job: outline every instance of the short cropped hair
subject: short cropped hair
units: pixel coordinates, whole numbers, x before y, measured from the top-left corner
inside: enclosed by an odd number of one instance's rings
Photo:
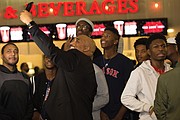
[[[119,41],[118,42],[116,46],[116,48],[118,48],[120,37],[119,33],[117,29],[115,27],[109,26],[110,27],[106,27],[104,31],[108,30],[114,33],[115,35],[115,39]]]
[[[4,45],[1,50],[1,54],[4,54],[4,50],[8,45],[12,45],[16,47],[18,51],[19,51],[18,47],[13,43],[8,43]]]
[[[134,44],[134,48],[136,48],[136,46],[141,45],[145,45],[146,47],[147,43],[147,38],[140,38],[136,40]]]
[[[22,70],[24,66],[25,65],[28,63],[24,62],[20,65],[20,69]]]
[[[115,39],[119,40],[120,38],[120,37],[119,33],[117,29],[113,27],[106,27],[104,31],[108,30],[112,32],[116,35],[117,35],[117,38]]]
[[[149,49],[149,47],[152,42],[153,41],[157,39],[159,39],[165,41],[166,44],[167,42],[166,37],[161,33],[155,33],[151,35],[150,36],[147,40],[147,43],[146,48]]]

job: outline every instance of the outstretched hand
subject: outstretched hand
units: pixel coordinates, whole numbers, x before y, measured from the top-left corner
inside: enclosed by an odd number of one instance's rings
[[[70,35],[64,45],[64,46],[63,50],[66,51],[68,51],[70,48],[70,44],[73,39],[74,39],[74,35],[70,36],[72,35]]]
[[[28,24],[33,20],[32,14],[26,10],[23,10],[20,14],[20,20],[27,25]]]

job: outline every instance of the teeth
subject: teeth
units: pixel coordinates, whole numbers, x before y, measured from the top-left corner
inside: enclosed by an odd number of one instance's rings
[[[160,54],[157,56],[164,56],[164,54]]]
[[[71,46],[70,49],[75,49],[75,47]]]
[[[101,43],[105,43],[105,41],[101,41]]]

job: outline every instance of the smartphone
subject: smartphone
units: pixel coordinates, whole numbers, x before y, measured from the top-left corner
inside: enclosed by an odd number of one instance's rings
[[[29,13],[34,2],[31,2],[27,4],[26,9]]]

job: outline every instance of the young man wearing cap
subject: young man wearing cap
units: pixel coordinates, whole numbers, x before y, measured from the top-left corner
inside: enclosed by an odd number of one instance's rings
[[[150,60],[145,61],[138,67],[133,71],[132,72],[130,77],[122,94],[121,99],[122,102],[125,106],[133,111],[140,112],[139,116],[140,120],[157,120],[157,119],[153,111],[154,101],[157,82],[159,75],[171,69],[170,67],[171,66],[164,62],[167,53],[166,40],[165,36],[159,33],[157,34],[153,34],[149,37],[147,41],[147,45],[148,53],[150,57]]]
[[[172,38],[168,38],[167,41],[167,60],[168,58],[171,62],[172,63],[171,66],[172,67],[174,68],[178,60],[178,54],[176,42],[175,37],[170,37]]]
[[[180,91],[179,87],[180,83],[180,33],[179,33],[176,38],[176,40],[178,51],[178,62],[175,68],[172,70],[164,74],[160,75],[159,79],[158,80],[156,94],[154,105],[154,110],[156,115],[158,119],[159,120],[179,120],[180,118],[180,109],[179,104],[180,106],[180,99],[179,101],[180,95]]]
[[[85,36],[91,37],[91,35],[94,29],[94,25],[89,19],[85,18],[81,18],[77,20],[75,24],[76,26],[76,36],[83,35],[87,35]],[[70,43],[73,38],[73,34],[71,37],[70,35],[66,43],[65,41],[65,44],[63,44],[62,49],[64,49],[66,52],[69,48]],[[96,47],[96,49],[93,55],[93,58],[95,58],[102,55],[101,51]]]
[[[127,81],[134,66],[131,60],[122,54],[117,52],[117,48],[120,36],[117,30],[113,27],[107,27],[103,33],[102,37],[101,38],[101,46],[104,50],[104,55],[96,58],[94,61],[103,71],[105,75],[107,82],[109,90],[109,94],[110,98],[109,97],[109,102],[106,106],[101,109],[101,120],[112,120],[110,119],[116,120],[120,120],[124,118],[126,116],[124,116],[127,110],[122,104],[120,100],[119,99]]]

